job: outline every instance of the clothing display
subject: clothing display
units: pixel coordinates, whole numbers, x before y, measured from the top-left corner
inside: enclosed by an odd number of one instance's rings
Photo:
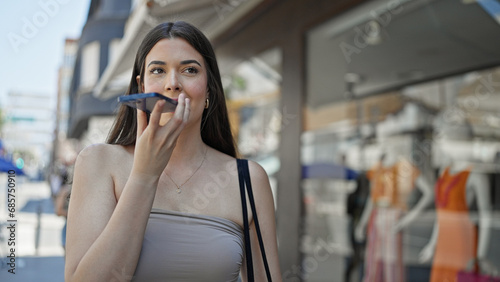
[[[393,207],[405,211],[407,210],[407,199],[413,188],[416,180],[420,174],[420,171],[410,162],[405,159],[401,159],[393,165],[389,167],[385,167],[380,163],[366,173],[370,181],[371,185],[370,196],[375,206]]]
[[[477,245],[477,229],[470,219],[466,198],[467,180],[470,173],[469,169],[461,171],[452,175],[448,166],[445,170],[435,186],[435,199],[439,232],[432,265],[431,278],[431,282],[451,281],[455,281],[459,271],[465,269],[470,259],[475,258]]]
[[[365,255],[365,271],[364,282],[371,282],[378,281],[397,282],[404,281],[404,267],[402,257],[402,237],[400,232],[397,233],[392,230],[401,217],[402,213],[400,209],[385,207],[374,208],[368,224],[367,247]]]
[[[242,228],[236,223],[227,219],[213,216],[193,214],[157,209],[152,209],[144,237],[143,244],[138,264],[132,281],[226,281],[234,282],[238,280],[244,254],[244,237]]]
[[[406,203],[406,199],[414,185],[420,171],[409,162],[405,160],[401,160],[390,167],[384,167],[380,163],[367,173],[371,184],[370,196],[374,206],[368,223],[367,234],[367,247],[365,257],[365,269],[364,282],[371,282],[376,281],[393,282],[404,281],[405,276],[402,252],[402,237],[400,232],[395,233],[393,230],[396,225],[407,208]]]

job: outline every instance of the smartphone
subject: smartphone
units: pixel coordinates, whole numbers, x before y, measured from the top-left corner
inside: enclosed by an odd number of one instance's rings
[[[156,102],[162,99],[166,101],[162,111],[163,113],[168,112],[174,112],[177,105],[177,101],[157,93],[141,93],[139,94],[126,95],[118,97],[118,102],[124,104],[133,108],[139,109],[149,114],[153,111]]]

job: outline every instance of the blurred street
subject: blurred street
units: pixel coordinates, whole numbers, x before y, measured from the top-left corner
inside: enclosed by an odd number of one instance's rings
[[[15,200],[16,198],[16,216],[17,220],[15,236],[16,242],[15,256],[16,256],[15,274],[8,273],[9,267],[2,264],[0,271],[0,281],[46,281],[55,282],[64,281],[64,251],[61,245],[61,231],[64,224],[64,219],[54,214],[52,201],[50,198],[50,189],[47,182],[30,182],[24,179],[17,178]],[[1,190],[0,199],[0,219],[3,224],[8,218],[6,202],[7,194],[6,184],[7,182],[7,175],[0,175]],[[0,253],[3,260],[9,253],[10,246],[8,246],[6,241],[0,239]],[[1,231],[4,238],[11,233],[8,229],[3,227]]]

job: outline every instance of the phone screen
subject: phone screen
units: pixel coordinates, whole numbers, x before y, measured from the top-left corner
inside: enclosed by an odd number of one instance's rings
[[[139,109],[147,113],[151,113],[157,101],[161,99],[165,100],[166,102],[163,108],[162,112],[174,112],[177,105],[177,101],[169,98],[157,93],[141,93],[139,94],[126,95],[118,97],[118,102],[134,108]]]

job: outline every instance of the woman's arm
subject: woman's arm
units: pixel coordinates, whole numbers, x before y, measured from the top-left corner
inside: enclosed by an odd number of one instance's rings
[[[266,256],[273,281],[282,281],[279,262],[276,231],[275,210],[273,197],[267,174],[261,166],[254,162],[249,161],[249,167],[254,197],[262,238],[265,248]],[[263,262],[256,231],[253,219],[250,225],[250,235],[254,273],[255,281],[267,281],[265,268]],[[243,262],[241,274],[243,282],[247,282],[247,275],[246,262],[244,258]],[[248,203],[249,213],[250,211],[250,204]]]
[[[69,205],[66,252],[65,281],[108,281],[117,280],[122,281],[131,279],[136,267],[142,244],[144,232],[153,201],[157,183],[155,179],[143,179],[133,176],[128,180],[118,203],[115,198],[112,179],[109,166],[115,165],[110,162],[117,150],[110,149],[111,145],[97,145],[85,149],[80,153],[75,166],[75,172],[72,192]]]
[[[182,93],[174,115],[165,126],[160,126],[161,108],[165,102],[161,101],[156,104],[148,124],[146,114],[141,111],[137,112],[138,119],[137,134],[133,164],[129,177],[117,203],[114,192],[113,171],[121,169],[123,157],[117,157],[125,154],[120,147],[111,145],[101,145],[88,148],[80,153],[75,166],[75,172],[71,199],[69,204],[66,255],[65,281],[95,281],[130,280],[136,268],[142,246],[143,237],[154,199],[160,175],[167,165],[178,137],[189,117],[190,110],[189,101]]]

